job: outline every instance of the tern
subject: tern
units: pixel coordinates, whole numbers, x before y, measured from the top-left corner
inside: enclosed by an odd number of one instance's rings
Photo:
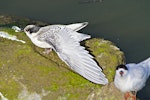
[[[102,70],[94,60],[92,55],[89,54],[89,51],[85,50],[85,47],[81,46],[80,43],[82,41],[91,38],[91,36],[86,34],[83,34],[76,31],[78,31],[88,25],[88,22],[83,22],[85,23],[78,23],[66,25],[50,25],[42,27],[41,27],[34,25],[27,25],[24,29],[24,31],[29,38],[30,38],[34,45],[38,46],[38,47],[47,49],[46,53],[48,53],[52,50],[54,50],[62,61],[63,61],[74,71],[93,83],[102,84],[104,85],[108,83],[108,79],[107,79],[102,71]]]
[[[134,99],[135,100],[136,100],[136,93],[144,87],[148,78],[149,78],[150,72],[150,58],[147,59],[141,62],[136,64],[134,63],[130,63],[125,65],[121,65],[117,66],[114,81],[115,86],[121,91],[125,93],[124,97],[125,99],[126,100],[127,100],[129,96],[130,97]],[[132,97],[129,93],[131,92],[133,94]]]

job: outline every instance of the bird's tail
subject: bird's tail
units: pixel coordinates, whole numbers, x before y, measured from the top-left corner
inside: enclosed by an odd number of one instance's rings
[[[148,58],[142,62],[140,62],[146,65],[147,68],[148,66],[149,73],[150,75],[150,57]]]
[[[75,31],[78,31],[83,28],[87,26],[88,24],[88,22],[84,22],[82,23],[78,23],[66,25],[66,27],[71,29]]]

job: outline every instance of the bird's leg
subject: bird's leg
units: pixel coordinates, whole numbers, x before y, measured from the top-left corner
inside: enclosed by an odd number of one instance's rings
[[[130,97],[130,92],[126,92],[124,96],[125,100],[128,100],[128,97]]]
[[[132,99],[135,100],[136,100],[136,95],[131,96]]]
[[[52,48],[45,48],[44,54],[49,54],[52,50]]]
[[[138,92],[134,91],[131,91],[132,95],[131,98],[134,100],[136,100],[136,93]]]
[[[126,92],[124,96],[125,100],[129,100],[130,99],[135,100],[136,100],[136,93],[138,92],[134,91],[131,91],[131,95],[130,92]],[[129,98],[129,99],[128,99],[128,98]]]

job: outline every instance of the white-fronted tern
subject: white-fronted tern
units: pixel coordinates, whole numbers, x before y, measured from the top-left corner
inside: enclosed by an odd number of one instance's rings
[[[127,98],[129,97],[134,98],[132,99],[136,100],[136,93],[144,87],[148,78],[150,74],[150,58],[147,59],[137,64],[133,63],[128,64],[124,65],[120,65],[116,68],[116,72],[114,82],[115,86],[121,91],[125,93],[124,98],[125,96],[125,100],[129,99]],[[131,97],[130,93],[130,91],[133,95]]]

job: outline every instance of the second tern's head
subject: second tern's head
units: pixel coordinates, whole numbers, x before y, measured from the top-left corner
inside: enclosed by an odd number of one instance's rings
[[[120,76],[121,77],[125,77],[126,76],[128,72],[128,68],[124,65],[119,65],[118,67],[117,65],[116,71],[116,75]]]

